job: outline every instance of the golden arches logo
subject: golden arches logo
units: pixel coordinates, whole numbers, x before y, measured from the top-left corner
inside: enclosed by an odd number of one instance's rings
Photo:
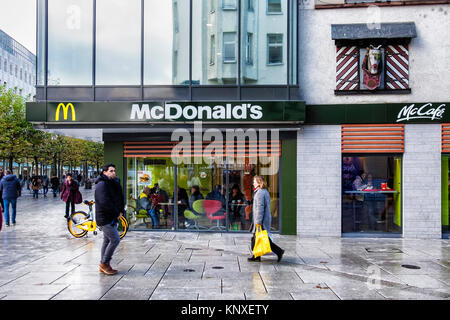
[[[71,109],[72,117],[72,121],[76,121],[76,116],[74,107],[72,103],[64,104],[65,103],[60,103],[57,108],[56,110],[55,117],[55,121],[59,121],[60,108],[62,107],[63,111],[63,119],[66,120],[67,120],[68,116],[69,106]]]

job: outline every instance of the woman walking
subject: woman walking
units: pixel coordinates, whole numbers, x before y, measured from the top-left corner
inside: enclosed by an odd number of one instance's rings
[[[62,186],[60,195],[62,200],[67,203],[66,204],[65,219],[69,218],[69,206],[71,209],[71,216],[75,211],[75,204],[81,203],[82,202],[81,195],[79,191],[79,186],[77,182],[73,179],[72,180],[72,175],[71,173],[67,173],[66,178],[66,180]]]
[[[269,193],[267,189],[267,184],[261,176],[256,176],[253,178],[254,196],[252,208],[253,212],[253,226],[252,230],[253,236],[251,242],[252,251],[255,245],[255,238],[256,226],[262,226],[262,230],[267,230],[271,249],[278,257],[278,263],[281,259],[285,251],[275,244],[272,240],[272,236],[270,232],[271,222],[270,201],[270,197]],[[253,254],[252,256],[247,259],[250,261],[261,261],[261,257],[255,258]]]

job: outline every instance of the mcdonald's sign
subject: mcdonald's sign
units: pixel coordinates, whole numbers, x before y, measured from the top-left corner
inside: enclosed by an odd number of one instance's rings
[[[66,103],[68,104],[60,103],[59,104],[57,107],[55,115],[55,121],[59,121],[60,110],[62,106],[63,112],[63,119],[67,121],[69,108],[70,106],[72,117],[72,121],[76,121],[76,116],[74,107],[72,103]]]

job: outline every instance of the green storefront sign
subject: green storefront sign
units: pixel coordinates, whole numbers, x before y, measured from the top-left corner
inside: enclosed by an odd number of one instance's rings
[[[418,103],[405,103],[383,104],[357,104],[335,105],[307,105],[305,124],[362,124],[405,123],[445,123],[450,122],[450,110],[446,110],[450,102],[422,102]]]
[[[295,124],[303,123],[305,119],[305,103],[298,101],[286,101],[276,102],[272,101],[212,102],[154,102],[63,102],[27,103],[27,120],[34,122],[61,123],[134,123],[138,122],[147,123],[161,122],[184,123],[197,121],[226,123],[231,122],[247,123],[260,122],[289,122]]]

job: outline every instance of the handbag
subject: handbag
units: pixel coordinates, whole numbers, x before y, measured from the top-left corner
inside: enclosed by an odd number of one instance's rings
[[[272,252],[268,235],[267,230],[262,230],[261,225],[257,225],[256,227],[255,238],[255,244],[253,250],[253,254],[255,258],[259,257],[268,253]]]
[[[82,194],[78,191],[76,191],[74,198],[74,202],[75,204],[79,204],[82,203]]]

